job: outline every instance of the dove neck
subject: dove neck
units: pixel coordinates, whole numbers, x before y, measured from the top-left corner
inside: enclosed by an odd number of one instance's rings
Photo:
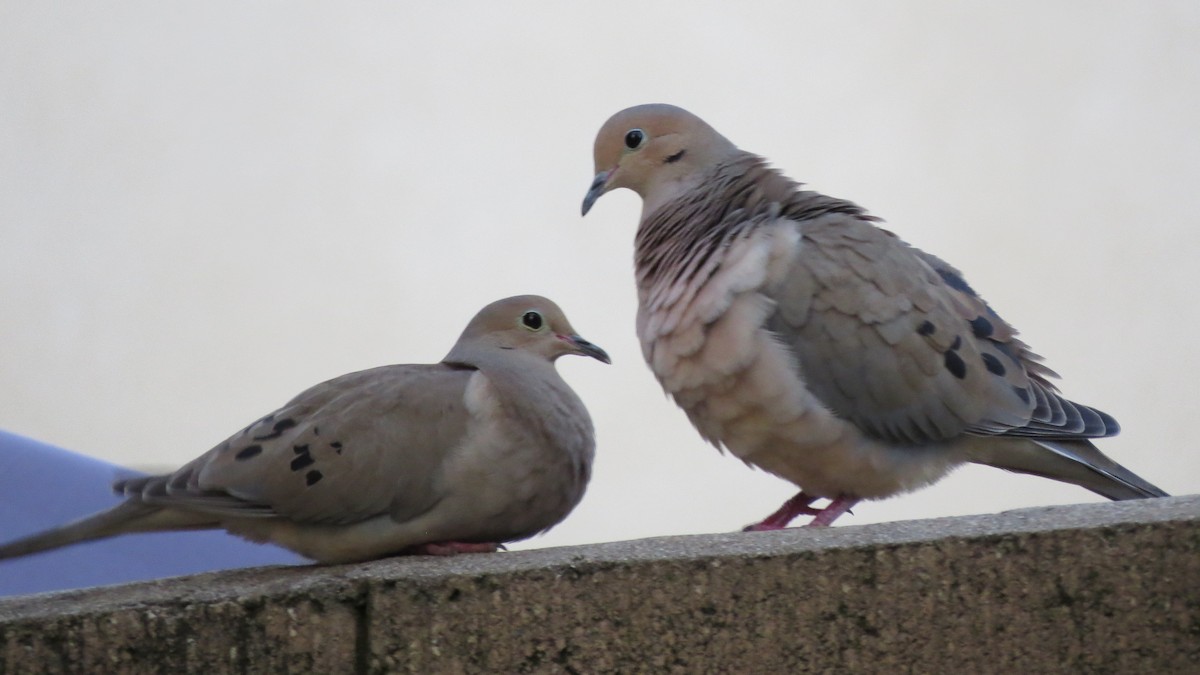
[[[552,362],[545,357],[516,347],[488,342],[471,341],[473,342],[456,344],[441,362],[451,367],[490,371],[515,369],[526,370],[548,367],[553,369]]]

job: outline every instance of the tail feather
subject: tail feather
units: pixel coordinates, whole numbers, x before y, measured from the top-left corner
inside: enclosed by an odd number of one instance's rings
[[[1122,500],[1170,496],[1166,492],[1143,479],[1105,455],[1090,442],[1085,440],[1053,441],[1042,439],[1024,439],[994,437],[972,444],[969,461],[1015,472],[1035,475],[1078,485],[1112,500]]]
[[[220,526],[212,517],[176,511],[170,511],[132,501],[126,501],[110,509],[43,532],[36,533],[0,546],[0,560],[23,556],[84,542],[124,534],[165,530],[214,528]]]

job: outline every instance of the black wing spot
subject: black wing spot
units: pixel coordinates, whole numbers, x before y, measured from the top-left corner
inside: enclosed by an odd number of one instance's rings
[[[997,376],[1002,376],[1005,374],[1006,370],[1003,364],[994,355],[987,353],[981,354],[981,358],[987,370]]]
[[[286,430],[296,426],[296,421],[290,418],[289,418],[278,421],[274,424],[272,433],[261,436],[255,436],[253,440],[268,440],[280,437]]]
[[[290,467],[292,471],[299,471],[315,463],[315,461],[310,454],[306,453],[301,454],[292,460]]]
[[[960,348],[962,344],[962,340],[961,336],[956,336],[954,342],[951,344],[950,349],[952,351],[956,351]]]
[[[918,335],[927,336],[934,334],[936,330],[935,326],[930,320],[925,320],[918,326],[917,331]]]
[[[335,441],[335,442],[330,443],[330,447],[331,447],[340,455],[343,449],[343,444],[340,442]]]
[[[992,346],[1003,355],[1020,368],[1021,363],[1008,344],[1000,342],[993,342]]]
[[[249,459],[258,455],[262,452],[263,448],[261,445],[251,445],[237,452],[235,456],[235,460],[244,460]]]
[[[947,351],[944,355],[944,363],[947,370],[958,379],[964,379],[966,375],[966,365],[962,358],[954,351]]]
[[[298,455],[308,454],[309,450],[309,444],[301,444],[293,447],[294,453]]]
[[[993,325],[986,317],[980,316],[969,322],[975,336],[981,338],[989,338],[995,330]]]
[[[305,478],[307,486],[312,486],[323,478],[323,476],[321,472],[317,470],[312,470],[307,473]]]
[[[1016,394],[1025,404],[1029,404],[1031,400],[1031,396],[1029,390],[1025,387],[1021,387],[1013,386],[1013,390]]]
[[[944,282],[953,289],[970,295],[978,298],[977,294],[963,278],[949,270],[943,269],[938,269],[937,272]]]
[[[295,458],[291,463],[291,471],[299,471],[315,463],[315,460],[309,455],[305,454]]]

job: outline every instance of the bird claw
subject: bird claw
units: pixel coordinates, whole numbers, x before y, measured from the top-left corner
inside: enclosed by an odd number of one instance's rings
[[[744,527],[742,531],[748,532],[757,531],[772,531],[786,528],[799,515],[809,515],[814,517],[805,527],[828,527],[842,514],[851,513],[850,508],[859,500],[841,496],[834,498],[826,507],[818,509],[810,505],[819,498],[806,495],[804,492],[800,492],[786,502],[775,512],[760,522]]]
[[[821,511],[810,506],[818,498],[809,496],[802,491],[788,500],[776,511],[761,521],[743,528],[743,531],[770,531],[784,529],[799,515],[818,515]]]

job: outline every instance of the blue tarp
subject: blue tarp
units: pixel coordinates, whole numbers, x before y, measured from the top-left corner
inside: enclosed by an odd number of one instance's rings
[[[152,579],[232,568],[307,562],[304,558],[278,547],[250,543],[220,531],[198,531],[127,535],[68,547],[17,559],[0,561],[0,596],[16,595]],[[31,533],[57,526],[115,505],[120,499],[110,491],[113,480],[138,473],[130,470],[0,430],[0,541],[6,542]]]

